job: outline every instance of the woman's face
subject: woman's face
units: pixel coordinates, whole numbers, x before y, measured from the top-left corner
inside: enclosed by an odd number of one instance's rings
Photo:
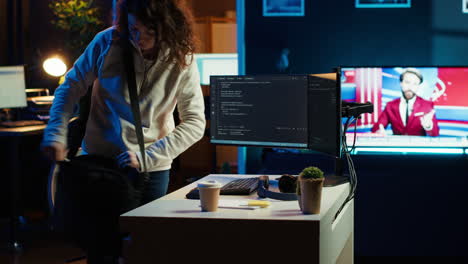
[[[141,49],[142,53],[145,53],[150,51],[154,48],[155,42],[155,33],[153,30],[149,29],[138,20],[134,15],[130,14],[128,14],[128,21],[129,31],[131,35],[132,38],[139,47]]]

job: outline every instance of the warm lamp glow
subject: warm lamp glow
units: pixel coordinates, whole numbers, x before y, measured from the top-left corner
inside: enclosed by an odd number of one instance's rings
[[[51,58],[49,58],[44,61],[43,65],[43,69],[50,75],[57,77],[64,75],[66,73],[67,67],[65,63],[59,58],[55,57]]]

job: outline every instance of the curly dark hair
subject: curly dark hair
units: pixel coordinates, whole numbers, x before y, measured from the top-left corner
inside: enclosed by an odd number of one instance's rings
[[[196,42],[193,30],[193,16],[183,0],[119,0],[118,7],[118,12],[115,24],[120,33],[126,26],[126,18],[122,18],[122,14],[127,13],[134,15],[137,19],[149,29],[154,31],[156,35],[155,44],[156,49],[154,53],[158,54],[162,51],[169,50],[165,59],[166,62],[173,62],[181,68],[186,66],[193,61],[187,61],[186,56],[194,54],[196,47]]]

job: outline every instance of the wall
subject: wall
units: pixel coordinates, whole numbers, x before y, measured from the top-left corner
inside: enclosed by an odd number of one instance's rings
[[[7,54],[6,50],[7,50],[6,44],[7,38],[7,13],[6,15],[7,9],[7,1],[5,0],[0,0],[0,65],[6,65],[7,63]]]
[[[192,6],[194,15],[196,17],[213,16],[220,17],[224,17],[226,11],[231,10],[236,10],[236,0],[224,0],[220,1],[206,0],[187,0],[188,4]]]
[[[262,1],[245,1],[246,19],[245,33],[246,53],[246,73],[272,73],[276,71],[274,65],[281,49],[287,46],[290,50],[291,73],[313,73],[330,72],[333,68],[343,65],[468,65],[468,52],[465,47],[468,42],[468,14],[461,13],[461,0],[440,1],[412,0],[412,8],[403,8],[355,9],[354,1],[342,0],[338,1],[306,1],[304,17],[262,17]]]
[[[10,0],[2,0],[0,3],[0,48],[0,65],[17,65],[22,64],[27,52],[27,45],[26,45],[29,29],[29,0],[20,0],[16,1]]]
[[[246,74],[265,74],[278,72],[274,66],[282,48],[289,48],[291,67],[287,73],[316,73],[329,72],[338,66],[355,65],[415,65],[468,65],[468,14],[462,14],[461,0],[412,0],[412,8],[384,9],[355,9],[353,0],[329,1],[306,1],[305,17],[262,17],[262,1],[249,1],[245,0],[245,34]],[[468,214],[463,211],[466,206],[466,187],[468,183],[467,155],[453,156],[419,155],[352,156],[357,170],[358,184],[355,201],[355,256],[448,256],[465,255],[468,244]],[[256,148],[248,148],[247,173],[279,174],[283,173],[298,174],[303,167],[313,164],[333,168],[333,162],[321,156],[285,154],[260,151]]]
[[[49,1],[37,1],[29,0],[30,10],[34,10],[30,14],[30,21],[28,39],[29,40],[26,44],[28,47],[27,54],[24,61],[28,66],[29,70],[27,87],[42,87],[55,88],[59,79],[47,75],[42,69],[42,62],[48,57],[55,54],[61,55],[65,57],[67,66],[70,68],[74,62],[71,58],[64,53],[63,46],[65,41],[67,41],[66,36],[63,31],[57,29],[50,23],[54,18],[52,12],[48,6]],[[101,18],[106,26],[111,25],[112,11],[112,1],[104,0],[94,0],[94,6],[99,7]]]
[[[468,65],[468,51],[466,47],[468,46],[468,14],[463,14],[461,11],[461,1],[455,0],[450,0],[440,1],[432,0],[431,29],[432,37],[431,41],[433,49],[431,50],[432,64],[439,65]]]
[[[48,6],[49,1],[43,1],[23,0],[19,1],[13,0],[0,0],[0,65],[23,64],[27,64],[27,87],[44,87],[55,88],[58,79],[49,76],[42,71],[41,66],[43,60],[50,55],[63,53],[63,44],[66,40],[63,33],[55,28],[50,22],[53,18],[52,13]],[[200,0],[187,0],[187,4],[193,8],[193,12],[196,17],[209,16],[216,16],[223,17],[228,10],[235,10],[236,6],[235,0],[220,1]],[[14,15],[8,12],[9,8],[14,2],[16,6],[21,2],[21,10],[23,14],[23,29],[14,30],[15,23],[8,18]],[[112,1],[104,0],[95,0],[94,5],[100,7],[101,11],[101,16],[106,25],[110,25],[111,21]],[[22,39],[22,46],[17,46],[16,42],[21,35]],[[66,64],[70,67],[74,61],[70,59]]]
[[[29,10],[35,10],[30,13],[30,17],[28,25],[30,29],[25,44],[27,48],[23,62],[29,66],[30,70],[28,77],[28,87],[55,87],[58,79],[45,75],[41,68],[41,64],[45,57],[54,54],[63,52],[64,34],[52,26],[50,22],[53,18],[52,13],[48,7],[48,1],[21,0],[29,5]],[[194,16],[198,17],[207,16],[218,16],[223,17],[228,10],[235,10],[236,0],[219,1],[201,0],[187,0],[187,5],[193,9]],[[111,21],[112,1],[104,0],[95,0],[94,5],[101,8],[101,16],[106,25],[110,25]],[[8,1],[13,0],[0,0],[0,29],[2,29],[4,19],[2,6]],[[0,64],[7,64],[6,60],[3,55],[3,51],[6,47],[0,51]],[[7,34],[0,34],[0,40],[7,37]],[[68,66],[72,66],[73,60],[67,61]],[[0,47],[4,46],[3,41],[0,41]],[[5,56],[9,53],[5,51]]]
[[[468,213],[464,209],[466,205],[466,186],[468,186],[468,156],[462,155],[352,155],[357,174],[357,189],[355,195],[355,234],[354,248],[355,256],[465,256],[468,244]],[[305,166],[318,166],[327,174],[332,174],[334,170],[334,159],[325,155],[264,152],[263,166],[258,172],[262,174],[290,174],[297,175]]]

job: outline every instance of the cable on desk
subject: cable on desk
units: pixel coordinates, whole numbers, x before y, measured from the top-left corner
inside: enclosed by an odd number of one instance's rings
[[[354,199],[355,192],[357,185],[357,177],[353,161],[351,157],[350,153],[354,150],[355,146],[357,130],[357,124],[355,124],[354,129],[354,136],[353,145],[349,151],[348,146],[346,140],[346,132],[349,127],[351,123],[358,119],[353,117],[348,117],[344,126],[341,143],[342,152],[346,159],[348,166],[350,186],[350,191],[348,195],[342,204],[339,208],[334,217],[333,222],[337,218],[347,203],[353,199]]]

